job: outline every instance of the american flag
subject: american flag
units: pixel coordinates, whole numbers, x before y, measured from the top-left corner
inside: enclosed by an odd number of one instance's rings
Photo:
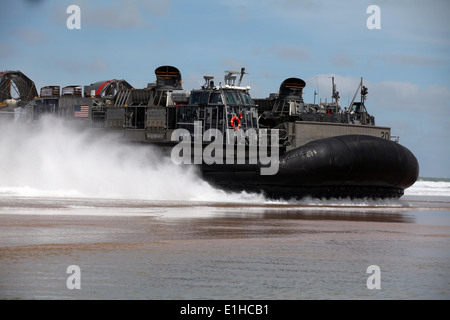
[[[89,106],[87,105],[78,105],[74,106],[74,117],[77,118],[88,118],[89,116]]]

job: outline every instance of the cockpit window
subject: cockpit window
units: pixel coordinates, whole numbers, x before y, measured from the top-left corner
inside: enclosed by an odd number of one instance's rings
[[[236,103],[234,98],[230,91],[226,91],[225,93],[226,99],[227,104],[231,105],[235,105]]]
[[[190,98],[190,104],[207,104],[209,99],[209,92],[207,91],[199,91],[195,92],[192,92]]]
[[[250,96],[248,96],[250,95],[244,92],[242,92],[243,100],[244,98],[244,103],[247,105],[254,105],[254,103]]]
[[[212,93],[211,93],[209,101],[210,104],[223,104],[222,97],[221,93],[214,92]]]
[[[233,91],[233,96],[238,105],[242,105],[243,103],[240,95],[239,92],[235,91],[234,93]]]
[[[198,103],[201,104],[207,104],[209,99],[209,92],[202,92]]]
[[[193,92],[191,95],[190,100],[190,104],[198,104],[198,103],[200,96],[201,93],[199,92]]]

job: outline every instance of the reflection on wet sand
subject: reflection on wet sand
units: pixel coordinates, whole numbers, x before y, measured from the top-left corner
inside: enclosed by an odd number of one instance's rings
[[[95,199],[70,199],[19,198],[0,200],[0,298],[15,299],[124,299],[230,299],[391,298],[448,298],[450,222],[450,207],[448,202],[439,201],[364,203],[339,202],[250,204],[246,203],[172,202]],[[373,264],[379,265],[382,271],[382,291],[369,291],[365,285],[367,267]],[[68,290],[65,285],[67,265],[80,265],[83,279],[81,291]]]
[[[264,219],[275,219],[279,218],[286,219],[315,220],[331,220],[354,221],[379,222],[409,223],[414,223],[414,218],[404,213],[368,212],[370,213],[358,212],[344,212],[328,211],[326,210],[318,212],[317,210],[311,211],[306,210],[298,211],[284,211],[280,210],[275,212],[271,211],[263,214]]]
[[[96,208],[79,207],[70,209],[41,209],[43,214],[31,214],[19,209],[12,210],[17,214],[0,215],[0,241],[1,245],[18,245],[55,243],[134,242],[189,239],[222,238],[250,238],[279,237],[326,232],[356,231],[368,229],[372,227],[361,223],[414,223],[414,217],[405,212],[390,212],[379,210],[366,212],[342,210],[315,210],[287,208],[283,209],[243,208],[176,207],[168,208]]]

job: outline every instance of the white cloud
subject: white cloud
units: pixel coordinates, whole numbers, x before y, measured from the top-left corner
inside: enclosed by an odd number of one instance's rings
[[[398,54],[387,54],[379,58],[389,64],[394,65],[418,66],[434,66],[445,65],[445,61],[441,58],[438,58],[418,55]]]
[[[309,60],[310,56],[308,47],[304,45],[299,46],[291,45],[284,45],[276,44],[269,49],[269,50],[274,52],[278,54],[280,57],[293,60],[297,60],[302,61]]]
[[[295,46],[297,45],[283,45],[279,43],[276,43],[271,46],[265,47],[258,46],[256,45],[252,46],[252,53],[258,55],[264,55],[269,54],[276,55],[284,59],[301,61],[305,61],[310,59],[310,55],[308,47],[305,45]]]
[[[81,24],[82,30],[86,25],[97,26],[104,28],[117,30],[119,29],[145,28],[154,27],[143,14],[147,14],[160,17],[168,14],[172,5],[171,0],[130,0],[101,3],[83,0],[75,0],[72,4],[79,5],[81,12]],[[65,9],[68,5],[59,4],[53,7],[52,19],[59,25],[64,24],[68,16]]]
[[[145,23],[136,1],[127,0],[122,2],[113,2],[107,7],[98,8],[93,6],[87,2],[82,4],[81,8],[82,20],[83,23],[101,26],[107,28],[124,29],[143,26]]]
[[[312,0],[273,0],[269,1],[270,6],[278,7],[278,8],[289,11],[296,10],[300,10],[298,9],[309,11],[316,11],[322,8],[323,4],[323,2],[322,1]]]
[[[249,64],[248,63],[242,60],[238,60],[231,58],[226,58],[219,62],[226,70],[239,71],[240,71],[242,67],[244,67]]]
[[[54,64],[59,68],[70,74],[84,74],[87,72],[96,74],[97,73],[102,73],[106,72],[110,70],[110,68],[108,64],[105,60],[98,58],[89,61],[76,59],[75,58],[69,59],[60,57],[54,60]]]
[[[336,66],[343,67],[350,67],[354,66],[354,61],[348,55],[344,53],[340,53],[340,54],[335,55],[332,60],[332,64]]]
[[[450,116],[450,87],[443,85],[430,85],[423,88],[417,84],[406,81],[386,81],[374,82],[363,79],[363,83],[368,89],[368,103],[379,110],[402,111],[415,111],[433,114],[440,118],[444,116],[446,117]],[[331,96],[331,77],[335,78],[335,83],[339,92],[341,92],[341,101],[348,93],[352,98],[360,82],[360,78],[348,77],[332,74],[326,75],[318,75],[307,79],[307,85],[314,87],[318,86],[321,96]]]
[[[93,60],[93,61],[86,64],[86,68],[95,73],[107,72],[110,69],[108,64],[105,60],[98,58],[97,58]]]
[[[221,4],[230,8],[230,9],[235,21],[238,23],[243,23],[248,22],[251,17],[252,13],[252,10],[248,7],[248,3],[243,4],[242,2],[240,3],[234,3],[229,1],[225,1],[221,3]]]
[[[14,46],[5,44],[0,42],[0,57],[7,58],[12,56],[15,50]]]
[[[38,29],[34,28],[21,28],[13,31],[13,35],[17,38],[18,38],[24,42],[28,45],[38,45],[44,42],[48,41],[48,37],[42,32]]]
[[[172,6],[172,1],[170,0],[143,0],[139,2],[139,6],[141,6],[146,9],[150,14],[157,15],[164,15],[168,14]]]
[[[419,85],[407,82],[383,81],[383,82],[371,84],[369,82],[367,86],[372,86],[373,95],[377,101],[382,102],[390,109],[408,111],[417,111],[426,113],[440,117],[448,117],[450,114],[450,87],[439,85],[432,85],[425,87],[420,87]]]

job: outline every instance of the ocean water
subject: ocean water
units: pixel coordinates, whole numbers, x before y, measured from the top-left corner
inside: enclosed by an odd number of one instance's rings
[[[302,299],[450,299],[450,179],[421,178],[399,199],[384,200],[364,199],[332,199],[270,200],[260,194],[230,193],[215,189],[200,179],[195,172],[172,165],[169,159],[162,160],[157,151],[147,147],[126,145],[118,135],[97,135],[48,117],[42,125],[32,128],[1,124],[0,129],[0,299],[165,299],[170,300],[231,299],[295,300]],[[380,288],[370,289],[371,274],[367,268],[378,265],[380,273],[376,275]],[[74,275],[81,288],[70,288]],[[79,266],[79,272],[72,274],[69,266]]]
[[[442,178],[429,178],[419,177],[418,181],[412,186],[405,191],[405,195],[430,196],[437,196],[450,197],[450,179]]]

